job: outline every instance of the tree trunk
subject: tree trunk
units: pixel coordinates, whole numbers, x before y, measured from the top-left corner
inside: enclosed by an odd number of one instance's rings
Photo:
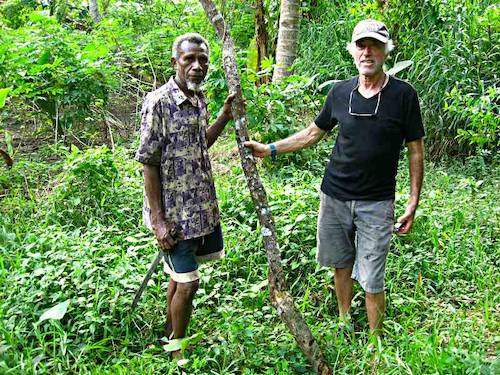
[[[269,36],[267,32],[266,25],[264,8],[263,4],[263,0],[256,0],[255,32],[256,36],[257,59],[256,70],[258,72],[262,70],[261,64],[263,59],[268,56],[268,50],[267,48]],[[267,82],[267,77],[261,77],[257,82],[258,85],[262,84]]]
[[[269,270],[268,274],[271,302],[276,308],[281,318],[285,322],[315,371],[320,374],[328,374],[332,373],[324,359],[323,355],[309,328],[304,321],[302,316],[295,307],[287,286],[281,262],[281,258],[277,240],[274,222],[267,200],[266,194],[258,173],[253,155],[243,144],[248,139],[246,112],[237,67],[233,42],[222,17],[211,0],[199,0],[223,43],[223,64],[230,92],[236,93],[232,111],[235,122],[238,147],[243,168],[251,195],[259,220],[268,260]]]
[[[100,14],[97,0],[89,0],[89,11],[92,18],[95,23],[97,23],[101,21],[101,19],[102,19]]]
[[[276,55],[276,66],[273,75],[273,82],[279,82],[283,78],[291,74],[289,69],[295,60],[297,52],[299,34],[300,14],[301,0],[281,0],[280,17]]]

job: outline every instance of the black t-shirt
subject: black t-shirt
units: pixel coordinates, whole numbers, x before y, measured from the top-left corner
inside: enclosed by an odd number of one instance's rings
[[[411,85],[392,76],[380,93],[380,101],[377,110],[378,94],[366,99],[355,89],[359,77],[348,80],[336,83],[329,92],[322,110],[315,120],[315,124],[320,128],[327,131],[339,124],[337,139],[321,185],[321,190],[326,194],[341,200],[385,200],[394,198],[399,155],[403,142],[409,142],[422,138],[424,133],[417,93]],[[372,116],[356,116],[349,113],[349,102],[351,102],[351,113],[364,114],[376,114]],[[349,99],[352,91],[352,100]]]

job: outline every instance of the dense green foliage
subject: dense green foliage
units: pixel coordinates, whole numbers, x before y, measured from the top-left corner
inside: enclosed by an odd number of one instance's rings
[[[131,301],[157,249],[151,234],[141,225],[142,177],[140,165],[131,159],[137,144],[136,133],[138,112],[145,93],[165,82],[173,72],[170,62],[171,44],[176,35],[192,30],[204,34],[211,44],[211,65],[205,86],[212,118],[218,113],[227,92],[218,40],[196,0],[98,1],[104,20],[94,24],[84,3],[73,0],[8,0],[0,5],[0,109],[0,148],[14,156],[15,163],[10,170],[0,161],[0,374],[62,373],[121,374],[175,374],[178,370],[159,343],[165,314],[167,277],[161,272],[152,279],[135,313],[130,312]],[[332,285],[333,271],[319,267],[314,260],[319,184],[334,141],[333,134],[313,148],[281,157],[276,164],[265,160],[260,167],[277,226],[284,268],[294,298],[336,373],[425,374],[499,374],[498,349],[500,279],[497,270],[500,260],[499,235],[500,166],[498,157],[500,92],[498,88],[500,8],[489,0],[358,1],[352,0],[303,0],[299,58],[293,75],[280,84],[255,82],[272,74],[273,55],[263,61],[262,71],[255,72],[254,7],[246,0],[217,1],[235,37],[251,136],[266,142],[287,136],[309,123],[320,110],[327,88],[325,81],[348,78],[357,72],[345,47],[355,22],[367,16],[386,21],[397,46],[387,64],[389,68],[406,59],[414,63],[398,75],[412,82],[419,92],[428,135],[426,144],[434,161],[427,163],[425,184],[413,232],[407,236],[394,238],[387,268],[387,318],[384,326],[385,336],[373,354],[367,350],[367,321],[362,290],[357,286],[353,304],[354,335],[348,340],[338,332],[337,308]],[[267,286],[267,262],[257,220],[237,158],[232,134],[226,134],[211,150],[225,238],[226,258],[204,267],[189,334],[199,333],[199,342],[189,349],[189,372],[197,374],[310,374],[309,365],[269,301]],[[397,213],[402,213],[410,192],[406,158],[402,157],[398,179]],[[279,0],[264,0],[272,52],[277,34]],[[58,318],[39,321],[44,312],[67,301]],[[48,145],[45,134],[56,139],[53,146]]]
[[[113,155],[105,149],[64,153],[60,162],[52,164],[28,159],[20,161],[9,171],[2,169],[2,187],[7,189],[0,210],[0,286],[0,372],[12,374],[31,373],[175,373],[175,368],[158,342],[163,323],[167,279],[161,272],[148,288],[136,312],[130,315],[130,303],[149,262],[156,251],[152,237],[139,225],[142,197],[140,166],[128,158],[128,150],[119,148]],[[357,333],[350,342],[336,334],[336,304],[331,285],[333,272],[318,267],[314,259],[316,215],[322,163],[306,163],[302,169],[284,162],[263,171],[272,209],[275,214],[286,274],[298,306],[326,351],[329,362],[341,373],[366,373],[374,366],[379,373],[493,373],[498,326],[499,280],[495,265],[499,263],[498,235],[499,168],[493,172],[476,156],[464,164],[455,162],[447,166],[428,165],[429,172],[414,231],[410,236],[393,240],[393,249],[388,261],[388,316],[385,326],[386,337],[380,349],[378,365],[374,365],[371,354],[366,351],[366,317],[361,290],[356,288],[353,316]],[[244,178],[237,161],[231,157],[232,140],[228,139],[213,152],[218,193],[223,219],[227,256],[221,261],[203,268],[202,282],[190,331],[202,333],[200,342],[191,348],[190,369],[196,374],[217,373],[272,374],[309,373],[305,360],[269,302],[266,279],[267,263],[257,222],[248,193],[235,193],[234,186],[244,186]],[[61,319],[36,323],[44,310],[69,299],[67,314]],[[402,162],[397,195],[397,211],[401,212],[408,196],[408,175]],[[71,193],[55,211],[53,197]],[[326,151],[315,149],[320,158],[327,158]],[[74,212],[81,209],[81,220]],[[331,145],[331,138],[322,143]]]
[[[13,105],[19,121],[27,121],[27,115],[38,116],[41,111],[48,120],[66,130],[83,122],[91,120],[92,108],[105,106],[107,100],[109,88],[114,85],[113,76],[115,68],[102,69],[103,60],[109,52],[107,47],[92,41],[90,37],[78,31],[67,30],[54,19],[39,13],[30,13],[30,25],[21,29],[2,33],[0,51],[3,60],[0,66],[0,75],[7,86],[13,86],[12,97],[21,100],[14,100]]]
[[[300,116],[282,114],[299,103],[296,112],[314,114],[320,106],[299,98],[325,94],[316,90],[326,80],[348,78],[357,72],[345,47],[354,24],[362,18],[372,17],[384,20],[392,32],[396,48],[388,62],[388,68],[401,60],[412,60],[414,65],[398,74],[413,83],[420,94],[426,127],[429,155],[435,158],[447,153],[470,154],[482,150],[492,151],[498,147],[499,100],[498,79],[500,8],[492,0],[416,1],[304,1],[298,59],[294,67],[301,80],[308,81],[314,77],[313,82],[299,90],[288,90],[283,87],[252,88],[256,73],[251,70],[255,63],[254,23],[255,9],[246,1],[232,0],[219,3],[230,26],[239,51],[239,61],[248,99],[261,102],[256,108],[267,108],[267,115],[252,116],[251,127],[257,132],[266,133],[269,138],[281,136],[303,125]],[[197,31],[206,36],[211,43],[213,68],[207,81],[207,91],[218,108],[224,94],[225,85],[221,68],[219,46],[199,4],[195,1],[102,2],[101,7],[105,18],[98,24],[93,24],[86,9],[78,2],[51,2],[49,8],[36,1],[10,0],[0,7],[2,27],[0,39],[0,87],[13,86],[12,99],[4,115],[13,124],[25,121],[27,115],[47,124],[66,135],[71,129],[76,137],[93,142],[90,133],[104,127],[106,114],[119,103],[135,98],[136,108],[142,97],[137,95],[165,82],[172,73],[170,62],[170,47],[174,38],[182,32]],[[264,2],[270,38],[268,49],[274,52],[278,15],[278,0],[268,0]],[[271,55],[260,75],[270,74]]]

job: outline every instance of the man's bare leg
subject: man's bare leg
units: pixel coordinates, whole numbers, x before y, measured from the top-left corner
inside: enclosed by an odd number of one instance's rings
[[[181,338],[185,337],[186,329],[190,320],[192,309],[192,302],[199,285],[199,280],[186,283],[177,283],[175,291],[170,304],[171,319],[174,336],[174,338]]]
[[[172,307],[172,300],[174,296],[176,290],[177,284],[174,280],[170,279],[168,287],[168,294],[167,317],[165,326],[164,335],[165,337],[170,338],[171,335],[173,331],[172,318],[171,305]]]
[[[366,292],[366,306],[368,318],[369,325],[371,333],[375,335],[380,335],[382,332],[382,325],[384,317],[385,309],[385,292],[375,293],[370,293]]]
[[[339,309],[339,313],[342,318],[346,317],[349,313],[352,298],[353,294],[353,281],[351,277],[352,272],[352,268],[336,268],[334,278],[335,284],[335,288]]]

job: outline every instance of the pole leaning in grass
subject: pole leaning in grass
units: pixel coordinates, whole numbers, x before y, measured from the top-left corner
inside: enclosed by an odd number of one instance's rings
[[[212,0],[199,0],[223,44],[223,65],[230,92],[236,94],[232,108],[235,125],[236,137],[242,165],[254,205],[258,215],[267,256],[269,269],[268,275],[271,301],[277,310],[281,318],[286,324],[316,372],[324,375],[333,373],[325,361],[321,350],[299,311],[295,308],[292,297],[289,292],[281,263],[281,259],[273,217],[267,201],[267,196],[259,176],[254,158],[250,150],[244,147],[243,143],[249,139],[248,135],[245,104],[243,99],[240,81],[235,56],[234,45],[222,16],[218,11]]]

